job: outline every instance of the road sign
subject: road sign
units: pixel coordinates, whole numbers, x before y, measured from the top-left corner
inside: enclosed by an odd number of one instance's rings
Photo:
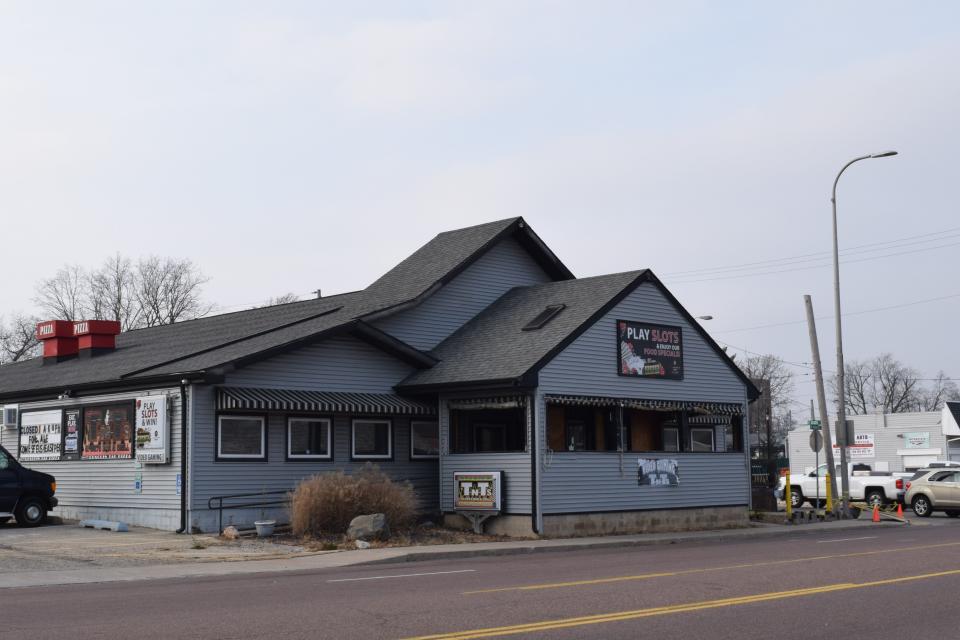
[[[818,420],[812,420],[808,421],[808,426],[809,426],[811,430],[817,430],[821,429],[821,422]]]
[[[817,452],[822,448],[823,444],[823,438],[821,433],[818,429],[810,432],[810,446],[812,451]]]

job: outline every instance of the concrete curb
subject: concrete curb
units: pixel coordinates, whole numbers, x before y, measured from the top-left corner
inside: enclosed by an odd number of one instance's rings
[[[489,556],[499,556],[652,546],[681,544],[695,542],[726,542],[819,534],[868,529],[879,524],[866,521],[815,523],[800,525],[767,525],[745,529],[736,529],[678,534],[646,534],[639,536],[584,539],[581,543],[575,539],[551,540],[532,540],[526,543],[488,543],[503,546],[479,548],[474,544],[462,545],[469,548],[452,550],[448,548],[432,551],[428,546],[405,552],[400,548],[394,548],[402,553],[389,557],[357,562],[353,565],[370,565],[425,561],[444,559],[462,559]],[[906,525],[894,522],[880,522],[879,526],[890,528]]]

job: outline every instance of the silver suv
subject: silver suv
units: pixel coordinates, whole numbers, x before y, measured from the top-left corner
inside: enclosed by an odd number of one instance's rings
[[[911,506],[916,515],[922,517],[929,517],[933,511],[944,511],[950,517],[960,517],[960,470],[940,468],[930,468],[919,471],[906,485],[905,503]]]

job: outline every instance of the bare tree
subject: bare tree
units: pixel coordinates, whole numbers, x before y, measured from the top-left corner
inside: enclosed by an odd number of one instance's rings
[[[300,296],[294,293],[290,292],[278,296],[269,298],[264,304],[255,306],[254,308],[260,308],[290,303],[299,302]]]
[[[139,261],[136,268],[134,296],[142,313],[141,322],[142,326],[156,326],[204,316],[214,308],[202,301],[202,285],[208,281],[192,261],[152,256]]]
[[[945,401],[951,401],[960,400],[960,389],[955,381],[947,377],[943,371],[939,371],[930,384],[925,386],[917,395],[917,403],[916,410],[921,411],[936,411],[941,409]]]
[[[874,378],[872,362],[852,360],[845,363],[845,372],[844,381],[845,391],[844,396],[846,412],[852,415],[863,415],[868,414],[873,403],[874,393]],[[837,379],[835,375],[829,380],[835,399],[837,396]]]
[[[750,379],[769,381],[770,402],[774,414],[785,413],[789,408],[794,389],[794,375],[781,358],[771,354],[749,356],[738,365]]]
[[[794,387],[794,375],[783,360],[772,354],[750,356],[738,363],[741,369],[762,390],[762,394],[750,412],[750,431],[756,438],[756,443],[763,451],[768,445],[766,422],[770,422],[770,446],[778,446],[784,441],[786,434],[795,424],[790,408]]]
[[[912,410],[917,404],[918,394],[921,390],[919,376],[915,370],[897,361],[891,354],[887,353],[879,355],[873,362],[873,405],[885,413],[898,413]]]
[[[28,359],[39,355],[39,342],[36,338],[35,327],[39,319],[35,317],[18,314],[12,317],[9,322],[0,322],[0,364],[4,364]]]
[[[102,319],[119,321],[124,331],[140,326],[142,311],[138,303],[135,293],[137,286],[136,275],[129,258],[123,257],[119,253],[107,259],[99,269],[90,274],[88,281],[88,291],[86,305],[88,319]]]
[[[66,320],[77,320],[82,319],[86,298],[87,275],[83,268],[77,265],[65,265],[51,278],[43,280],[37,285],[35,301],[42,311],[55,318]]]

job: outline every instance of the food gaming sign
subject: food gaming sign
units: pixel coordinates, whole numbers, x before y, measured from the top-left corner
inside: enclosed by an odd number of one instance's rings
[[[142,463],[163,464],[169,462],[169,439],[167,419],[167,398],[162,394],[137,398],[135,403],[136,417],[136,450],[136,460]]]
[[[676,326],[660,325],[621,320],[617,320],[618,342],[618,374],[625,376],[678,380],[683,380],[683,358],[682,329]]]

